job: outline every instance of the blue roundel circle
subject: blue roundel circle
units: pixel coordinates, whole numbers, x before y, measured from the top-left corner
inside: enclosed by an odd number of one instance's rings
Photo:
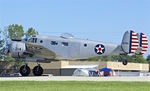
[[[105,46],[102,44],[97,44],[94,49],[96,51],[94,52],[100,55],[104,53],[105,51]]]

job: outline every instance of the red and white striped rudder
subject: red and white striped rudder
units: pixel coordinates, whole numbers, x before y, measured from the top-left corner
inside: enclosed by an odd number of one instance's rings
[[[129,50],[129,54],[134,54],[137,50],[139,46],[139,42],[138,38],[137,33],[133,32],[135,31],[130,31],[130,41]]]
[[[147,52],[148,48],[148,41],[147,37],[144,33],[140,33],[140,43],[139,44],[142,49],[143,50],[139,53],[141,54],[145,54]]]

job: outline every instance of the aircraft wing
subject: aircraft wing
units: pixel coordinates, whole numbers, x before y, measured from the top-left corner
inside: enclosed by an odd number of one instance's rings
[[[41,45],[40,45],[33,43],[26,43],[26,52],[23,54],[29,54],[29,56],[34,57],[43,58],[50,59],[54,59],[56,57],[55,53],[50,50],[49,49],[44,47]]]

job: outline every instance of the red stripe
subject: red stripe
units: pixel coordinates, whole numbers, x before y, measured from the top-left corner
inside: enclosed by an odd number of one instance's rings
[[[142,40],[142,42],[148,42],[148,40]]]
[[[132,43],[138,43],[140,42],[132,41]]]
[[[142,36],[142,38],[148,38],[146,36]]]
[[[131,45],[134,47],[138,47],[138,45]]]
[[[148,48],[148,46],[142,46],[142,48]]]
[[[140,51],[146,53],[146,51],[142,51],[144,50]]]
[[[138,38],[132,38],[132,40],[138,40]]]
[[[141,50],[146,52],[148,50]]]
[[[142,45],[148,45],[148,43],[142,43]]]
[[[132,44],[132,46],[138,47],[140,45],[136,44]]]
[[[131,50],[137,50],[137,48],[131,48]]]
[[[132,34],[132,36],[138,36],[136,34]]]

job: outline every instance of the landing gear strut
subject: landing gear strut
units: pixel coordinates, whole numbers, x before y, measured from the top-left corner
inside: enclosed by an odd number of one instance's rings
[[[126,60],[126,55],[128,54],[121,54],[120,57],[121,61],[122,59],[122,64],[125,65],[129,64],[128,63],[127,58]]]
[[[36,65],[33,69],[33,74],[36,76],[41,76],[43,73],[43,69],[40,65],[39,63],[37,67]]]
[[[28,65],[26,64],[20,67],[20,74],[23,76],[28,76],[29,75],[31,70],[30,69]]]

